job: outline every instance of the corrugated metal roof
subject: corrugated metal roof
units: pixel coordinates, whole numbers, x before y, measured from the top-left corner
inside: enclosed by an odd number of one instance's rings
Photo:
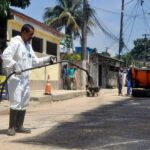
[[[99,53],[94,53],[90,55],[94,55],[98,57],[102,57],[106,59],[117,61],[122,63],[126,63],[124,61],[119,59],[107,56],[104,55]]]

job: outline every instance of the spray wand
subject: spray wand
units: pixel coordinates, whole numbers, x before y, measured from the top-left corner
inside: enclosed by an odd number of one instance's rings
[[[81,70],[85,71],[87,75],[87,80],[90,84],[91,82],[92,84],[93,80],[88,71],[85,69],[67,60],[63,60],[61,61],[48,63],[48,64],[43,65],[35,67],[27,68],[29,69],[21,70],[20,73],[21,73],[32,70],[45,67],[52,65],[58,64],[61,63],[68,63],[76,67]],[[7,76],[6,80],[1,84],[2,86],[0,93],[0,103],[2,100],[2,96],[4,88],[8,80],[12,75],[16,74],[15,70],[14,72],[13,72]]]

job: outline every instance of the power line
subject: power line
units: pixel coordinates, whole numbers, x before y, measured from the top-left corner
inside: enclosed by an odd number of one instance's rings
[[[131,37],[131,35],[133,31],[136,18],[137,17],[135,17],[132,24],[130,34],[129,32],[129,36],[127,42],[128,43]],[[137,6],[136,11],[136,15],[138,11],[138,3],[137,1],[136,8]]]
[[[134,14],[134,13],[136,9],[136,14],[134,15],[133,20],[135,20],[138,16],[137,12],[138,10],[138,1],[140,0],[137,0],[137,1],[131,11],[130,14]],[[124,31],[125,31],[127,27],[128,30],[129,23],[132,21],[131,18],[128,17],[128,20],[127,18]],[[127,24],[128,22],[128,26]]]
[[[93,14],[94,20],[95,18],[96,23],[100,29],[107,37],[111,39],[118,44],[119,42],[119,38],[116,36],[105,26],[103,22],[94,15]],[[129,52],[129,49],[125,43],[124,44],[124,48],[128,50]]]
[[[150,32],[150,28],[147,20],[143,6],[142,5],[142,10],[144,18],[145,26],[146,24]]]
[[[94,20],[95,18],[96,23],[103,33],[109,37],[110,38],[117,42],[119,41],[118,37],[117,37],[112,33],[111,32],[104,24],[104,23],[101,22],[103,21],[98,20],[96,16],[94,15],[93,14]]]
[[[94,7],[94,9],[98,9],[105,12],[117,15],[120,15],[120,11],[118,12],[117,12],[110,10],[105,9],[98,7]],[[133,15],[125,14],[123,15],[129,17],[133,18],[136,16]]]
[[[127,5],[133,2],[135,0],[131,0],[127,2],[123,5]]]

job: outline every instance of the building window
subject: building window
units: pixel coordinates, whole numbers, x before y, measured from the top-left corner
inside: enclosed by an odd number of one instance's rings
[[[16,30],[12,30],[12,37],[19,35],[20,35],[20,32]]]
[[[33,37],[32,40],[32,46],[34,51],[42,53],[43,51],[43,39],[37,37]]]
[[[53,43],[49,41],[47,41],[46,46],[46,52],[47,54],[57,56],[57,44]]]
[[[119,71],[119,68],[114,66],[110,66],[109,69],[110,71],[117,72]]]

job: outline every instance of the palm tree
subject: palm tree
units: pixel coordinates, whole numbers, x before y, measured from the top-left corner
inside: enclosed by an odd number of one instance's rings
[[[44,20],[45,24],[49,25],[50,26],[59,30],[60,30],[65,27],[65,34],[69,36],[72,42],[72,33],[79,34],[80,27],[78,25],[76,21],[76,15],[81,8],[81,1],[79,0],[58,0],[58,5],[57,5],[54,7],[47,7],[45,10],[44,16]],[[70,49],[73,45],[73,44],[71,41],[70,45]]]
[[[73,43],[72,36],[72,35],[77,36],[81,37],[80,38],[82,49],[81,56],[82,54],[82,67],[86,69],[86,55],[87,37],[87,33],[92,33],[91,30],[91,26],[95,25],[95,20],[94,18],[95,10],[91,8],[88,2],[88,0],[58,0],[58,6],[57,4],[54,8],[50,7],[46,8],[44,16],[44,20],[46,24],[59,30],[65,27],[65,33],[69,35],[70,35],[72,43]],[[85,75],[83,73],[81,76],[81,83],[82,88],[84,88],[86,83],[85,79],[86,79]],[[72,49],[73,44],[70,44],[72,46],[70,46]]]
[[[70,48],[74,47],[73,46],[73,37],[80,36],[81,40],[82,39],[81,32],[83,24],[83,15],[82,4],[82,0],[58,0],[58,5],[57,5],[54,7],[48,7],[45,9],[44,18],[43,16],[44,20],[45,24],[46,24],[56,29],[60,30],[65,27],[65,34],[69,36],[71,38],[70,42],[71,40]],[[89,7],[88,11],[88,16],[91,16],[89,17],[88,18],[88,23],[87,30],[90,31],[90,26],[94,24],[90,17],[92,16],[91,13],[94,13],[94,10]]]

